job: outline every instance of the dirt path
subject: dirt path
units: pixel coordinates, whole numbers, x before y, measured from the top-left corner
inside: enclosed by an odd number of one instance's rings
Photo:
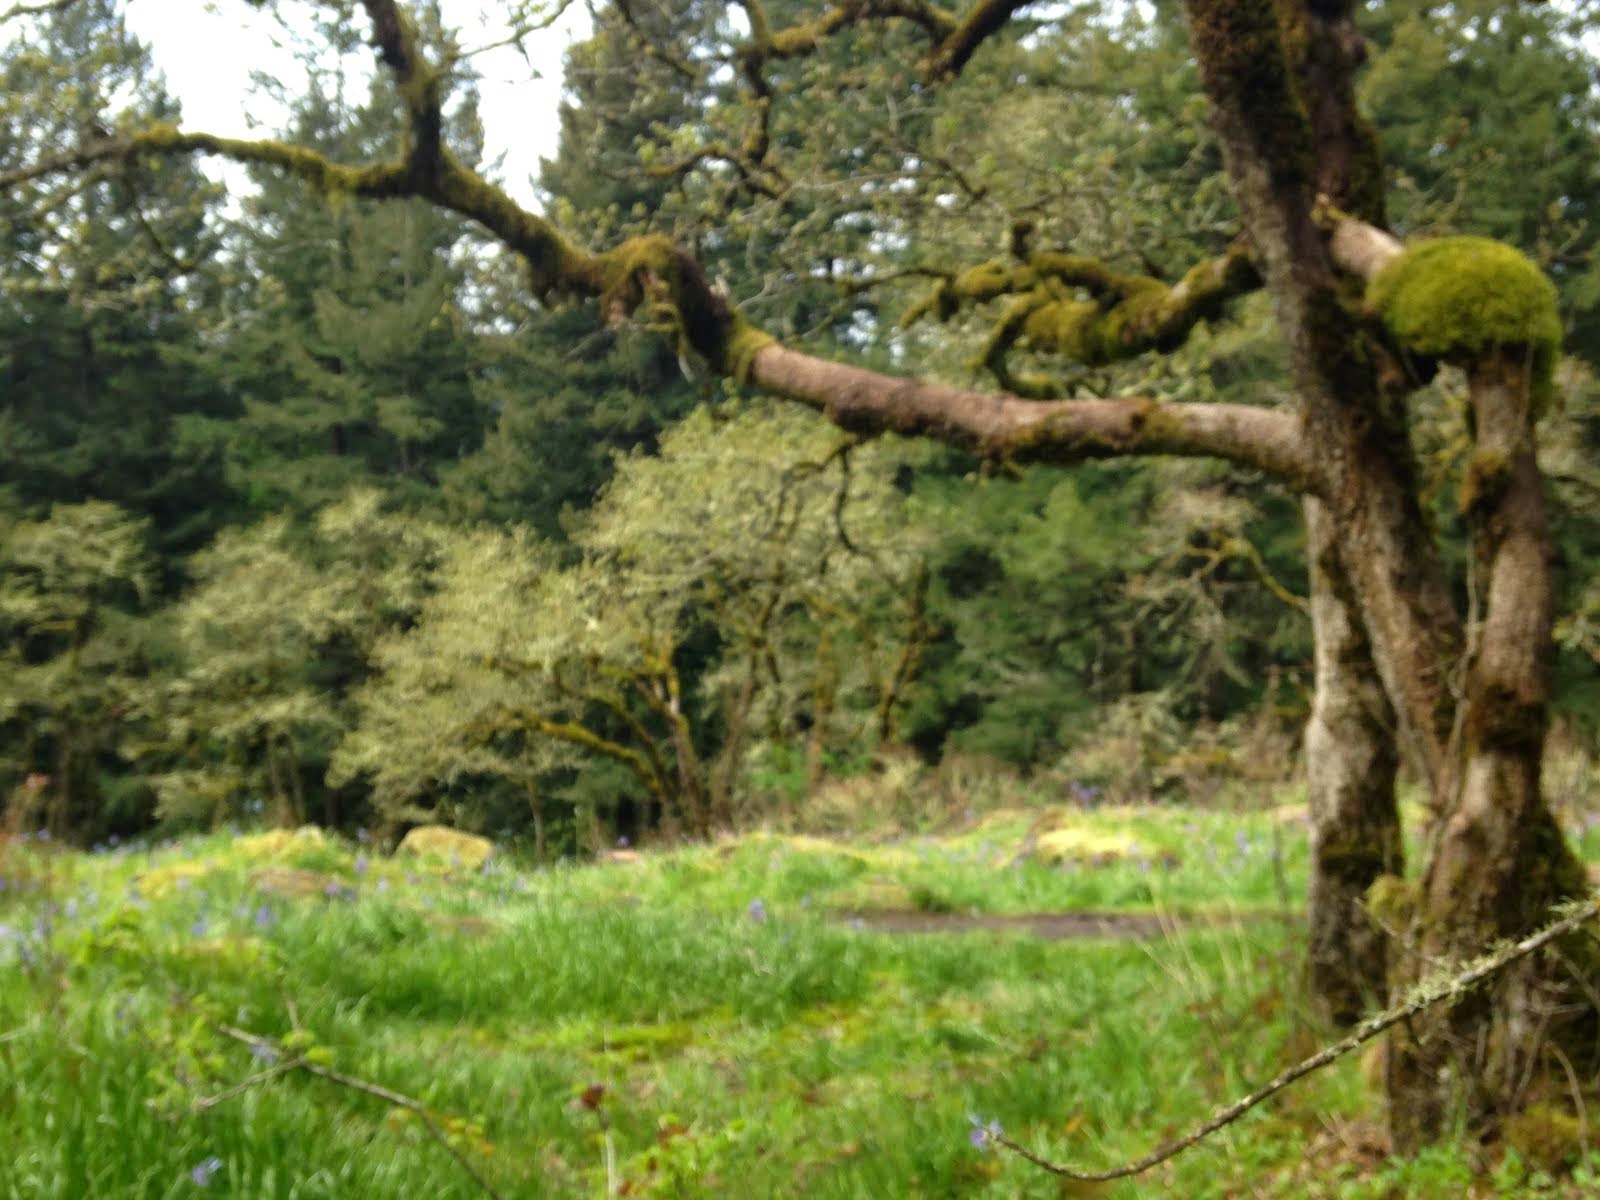
[[[1156,914],[1101,912],[1075,912],[1015,914],[986,914],[897,910],[868,910],[841,914],[841,918],[860,928],[889,933],[956,933],[986,931],[1018,931],[1049,940],[1093,939],[1138,940],[1153,938],[1168,932],[1240,922],[1252,922],[1280,915],[1273,913],[1230,914],[1225,916],[1179,916]]]

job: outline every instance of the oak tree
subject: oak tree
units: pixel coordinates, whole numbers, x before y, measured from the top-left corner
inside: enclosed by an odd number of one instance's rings
[[[1550,399],[1562,332],[1554,285],[1514,248],[1482,238],[1443,238],[1406,245],[1386,230],[1385,176],[1378,133],[1358,107],[1356,86],[1365,48],[1351,0],[1186,0],[1182,16],[1237,219],[1236,240],[1177,268],[1112,261],[1069,244],[1041,244],[1027,221],[1014,227],[1006,255],[926,272],[931,290],[915,316],[947,317],[998,304],[983,356],[1003,390],[977,389],[863,367],[780,341],[709,276],[696,246],[654,231],[591,248],[469,167],[446,133],[453,61],[420,37],[417,19],[399,0],[318,6],[352,21],[359,6],[379,63],[393,84],[398,132],[391,155],[350,163],[289,141],[237,139],[161,122],[102,133],[0,175],[6,186],[206,153],[277,169],[329,197],[420,198],[476,223],[525,261],[528,288],[540,300],[582,299],[608,324],[638,316],[659,328],[697,369],[817,409],[847,431],[933,437],[995,460],[1065,464],[1124,455],[1210,456],[1249,467],[1302,497],[1311,570],[1317,692],[1306,740],[1314,826],[1311,933],[1313,981],[1335,1014],[1349,1018],[1392,968],[1402,981],[1531,929],[1588,883],[1540,791],[1550,697],[1554,584],[1535,425]],[[800,133],[783,117],[816,61],[892,62],[899,86],[920,105],[1006,37],[1025,0],[978,0],[959,10],[928,0],[837,0],[794,14],[764,0],[742,0],[707,21],[707,44],[685,59],[656,36],[627,0],[614,9],[639,46],[694,83],[738,90],[747,102],[670,145],[675,156],[651,168],[686,175],[709,167],[769,200],[785,192],[784,150]],[[1391,1125],[1401,1148],[1440,1134],[1456,1116],[1489,1123],[1527,1095],[1522,1081],[1550,1055],[1595,1054],[1594,940],[1582,936],[1415,1022],[1394,1041],[1390,1057]],[[1256,290],[1269,297],[1289,368],[1282,402],[1162,402],[1149,395],[1072,396],[1011,365],[1024,349],[1093,365],[1179,349],[1194,330]],[[1472,446],[1457,502],[1470,538],[1468,603],[1458,604],[1419,487],[1406,398],[1444,366],[1462,374]],[[1430,801],[1427,850],[1394,936],[1367,921],[1360,905],[1372,883],[1403,868],[1393,786],[1402,757],[1419,773]],[[527,23],[528,5],[508,5],[513,21]],[[733,200],[726,220],[749,222]]]

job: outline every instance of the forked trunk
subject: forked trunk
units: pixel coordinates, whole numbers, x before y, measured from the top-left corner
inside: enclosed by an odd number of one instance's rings
[[[1336,588],[1321,587],[1318,635],[1318,709],[1308,736],[1319,827],[1314,880],[1314,952],[1328,969],[1354,953],[1360,934],[1343,902],[1355,883],[1338,875],[1337,835],[1372,814],[1354,761],[1333,752],[1344,728],[1362,730],[1346,701],[1359,690],[1337,667],[1359,623],[1408,751],[1434,798],[1433,840],[1398,978],[1407,983],[1426,970],[1454,970],[1504,936],[1527,933],[1547,919],[1553,902],[1582,890],[1584,877],[1540,795],[1540,767],[1548,702],[1553,594],[1540,479],[1535,457],[1529,348],[1450,344],[1444,354],[1469,369],[1476,446],[1462,503],[1473,531],[1473,565],[1485,617],[1468,630],[1455,607],[1430,525],[1420,508],[1404,409],[1380,385],[1376,366],[1386,352],[1320,234],[1316,212],[1334,207],[1381,222],[1376,144],[1355,110],[1352,83],[1361,52],[1349,0],[1186,0],[1193,42],[1235,198],[1284,334],[1307,437],[1321,475],[1311,489],[1310,525],[1330,524],[1353,604],[1340,606]],[[1547,954],[1460,1001],[1439,1005],[1415,1022],[1390,1057],[1391,1122],[1400,1150],[1440,1136],[1457,1115],[1475,1123],[1520,1106],[1529,1074],[1558,1022],[1595,1024],[1595,981],[1582,978],[1595,944],[1584,938],[1577,969]],[[1363,852],[1359,878],[1387,854],[1392,828],[1381,818]]]
[[[1434,964],[1468,961],[1497,940],[1525,933],[1548,920],[1552,905],[1587,891],[1586,877],[1541,794],[1541,768],[1550,690],[1554,593],[1542,484],[1535,455],[1533,402],[1528,355],[1501,348],[1471,364],[1469,382],[1476,448],[1466,473],[1462,501],[1473,535],[1474,591],[1482,590],[1483,620],[1469,632],[1469,661],[1456,739],[1461,781],[1445,804],[1418,900],[1410,976],[1422,974]],[[1478,993],[1424,1015],[1397,1044],[1391,1086],[1391,1123],[1398,1148],[1407,1149],[1437,1136],[1456,1121],[1474,1127],[1520,1107],[1530,1080],[1564,1056],[1570,1069],[1576,1054],[1595,1058],[1595,944],[1585,936],[1559,950],[1524,960]]]

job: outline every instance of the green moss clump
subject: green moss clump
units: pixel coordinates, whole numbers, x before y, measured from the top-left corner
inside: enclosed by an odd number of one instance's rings
[[[741,317],[735,316],[732,328],[726,340],[724,368],[736,382],[744,383],[749,380],[755,357],[763,349],[775,343],[775,339],[746,321]]]
[[[1481,449],[1474,452],[1466,464],[1459,493],[1459,507],[1464,516],[1489,508],[1502,497],[1511,480],[1511,464],[1506,454],[1498,450]]]
[[[1091,327],[1100,315],[1099,306],[1093,303],[1070,300],[1051,300],[1033,309],[1023,321],[1022,330],[1032,347],[1041,352],[1063,354],[1079,361],[1087,361],[1090,355],[1087,339]]]
[[[1031,287],[1034,281],[1031,272],[1025,269],[1013,270],[1008,264],[998,261],[991,261],[974,266],[961,273],[954,282],[954,288],[959,295],[978,302],[994,299],[1002,295]]]
[[[1470,359],[1496,347],[1526,347],[1531,353],[1535,400],[1548,396],[1563,335],[1554,284],[1525,255],[1503,243],[1479,237],[1446,237],[1415,244],[1372,279],[1367,290],[1367,303],[1401,344],[1415,353],[1443,359]]]
[[[1393,874],[1383,874],[1373,881],[1366,893],[1365,906],[1369,915],[1382,926],[1391,929],[1404,929],[1411,923],[1419,898],[1419,888],[1415,882]]]

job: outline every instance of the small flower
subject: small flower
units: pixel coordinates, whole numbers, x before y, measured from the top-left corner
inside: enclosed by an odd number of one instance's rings
[[[204,937],[207,933],[209,929],[209,921],[205,914],[201,913],[196,919],[190,927],[190,933],[196,937]]]
[[[259,929],[267,929],[275,922],[275,916],[271,908],[263,903],[256,911],[254,917],[254,924]]]
[[[192,1181],[198,1187],[207,1187],[213,1178],[221,1169],[223,1165],[221,1159],[214,1156],[210,1156],[192,1167],[189,1174]]]
[[[986,1123],[977,1114],[968,1113],[968,1119],[972,1126],[968,1134],[969,1141],[974,1148],[980,1152],[988,1150],[996,1140],[1004,1136],[1003,1128],[997,1120],[991,1120]]]
[[[747,908],[747,914],[751,920],[759,924],[766,921],[768,913],[763,900],[758,897],[752,900]]]
[[[627,849],[632,845],[630,840],[626,835],[622,835],[617,838],[617,847],[621,849]]]
[[[359,855],[353,860],[352,869],[355,874],[359,876],[364,875],[369,868],[369,861],[365,855]]]

